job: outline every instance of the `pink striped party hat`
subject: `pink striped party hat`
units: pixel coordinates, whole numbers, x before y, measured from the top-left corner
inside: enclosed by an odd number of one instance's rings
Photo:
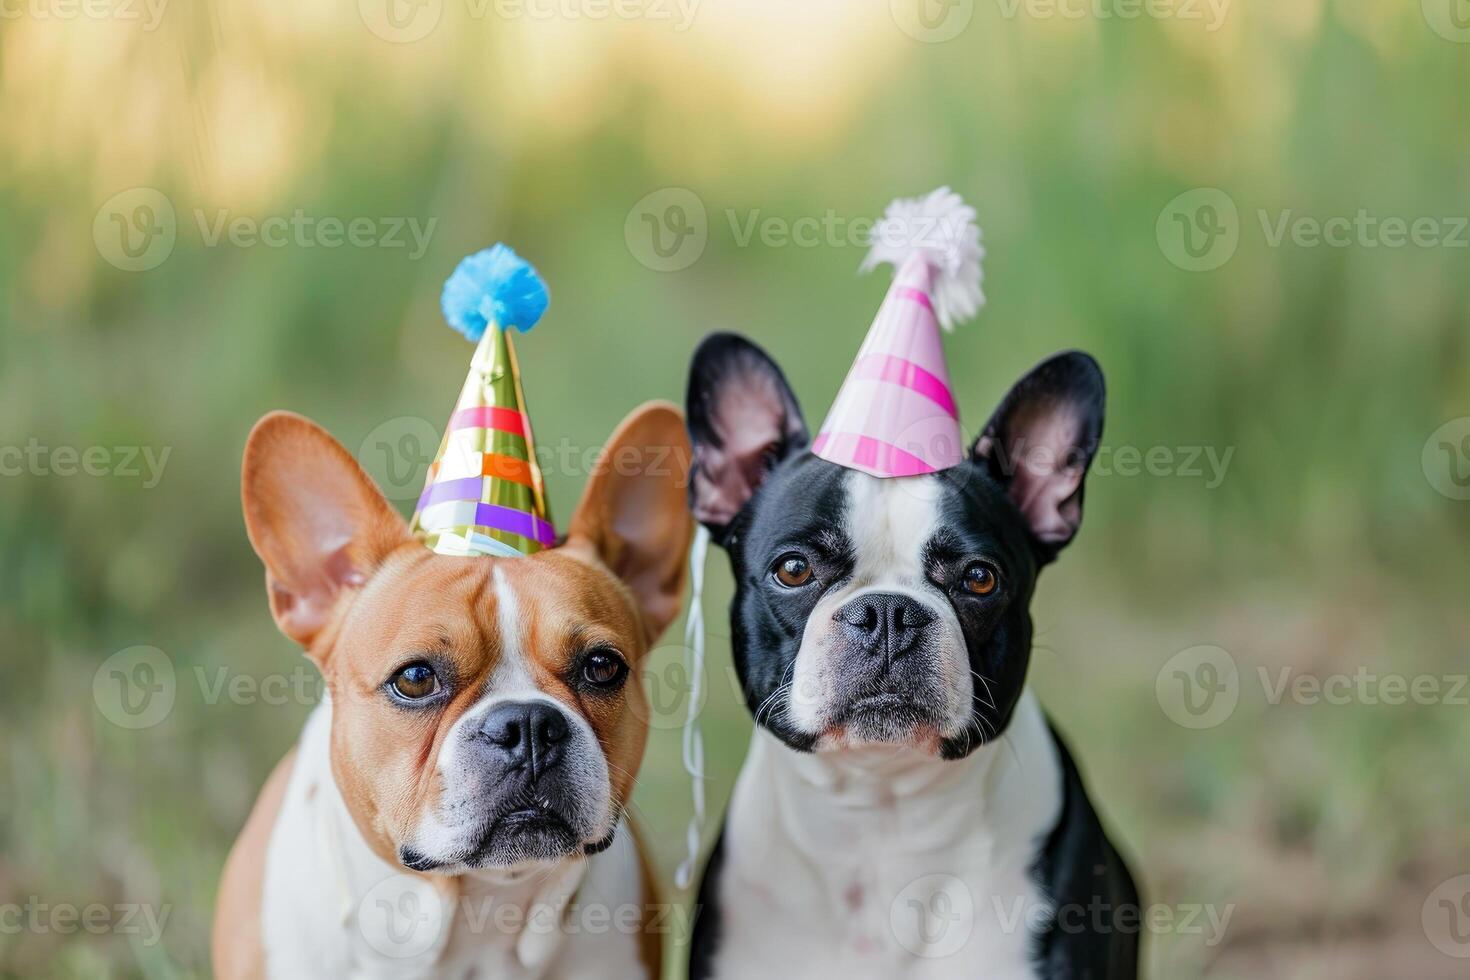
[[[974,210],[945,186],[922,198],[895,200],[875,226],[870,251],[862,266],[863,272],[885,263],[895,266],[894,280],[811,449],[826,460],[884,478],[933,473],[959,464],[966,453],[957,408],[950,384],[940,332],[974,316],[984,302],[980,261],[984,253]]]

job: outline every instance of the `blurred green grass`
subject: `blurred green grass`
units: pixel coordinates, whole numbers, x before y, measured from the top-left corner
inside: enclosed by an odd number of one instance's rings
[[[1079,754],[1099,804],[1155,901],[1236,906],[1223,944],[1172,934],[1151,938],[1153,976],[1455,976],[1457,964],[1425,943],[1418,906],[1438,881],[1470,870],[1464,707],[1268,704],[1256,672],[1463,674],[1468,506],[1436,494],[1420,465],[1421,446],[1443,421],[1470,414],[1466,251],[1449,248],[1271,247],[1259,215],[1448,217],[1470,213],[1469,48],[1437,37],[1412,3],[1241,2],[1218,33],[1164,20],[1039,21],[978,4],[970,28],[947,44],[918,44],[880,9],[783,12],[753,3],[747,22],[711,3],[687,34],[608,24],[553,25],[450,22],[420,45],[387,45],[347,12],[310,2],[292,14],[223,3],[176,9],[149,35],[118,24],[9,21],[0,38],[0,446],[146,447],[170,453],[162,480],[25,475],[0,477],[0,902],[151,902],[173,909],[162,943],[0,930],[0,971],[8,975],[207,976],[208,923],[222,859],[268,770],[293,741],[307,706],[207,702],[198,675],[291,676],[305,662],[273,628],[238,512],[238,459],[249,425],[270,408],[303,411],[375,466],[372,436],[443,425],[468,354],[439,320],[437,288],[462,253],[505,239],[539,266],[554,294],[547,320],[518,347],[542,447],[596,448],[626,411],[647,397],[681,399],[687,353],[711,329],[742,329],[784,364],[812,422],[821,417],[883,292],[881,277],[855,278],[861,247],[740,244],[750,217],[874,217],[891,197],[949,183],[976,205],[985,230],[987,311],[948,340],[953,374],[971,428],[1026,366],[1061,346],[1093,351],[1110,379],[1106,442],[1113,447],[1210,447],[1235,453],[1218,488],[1192,476],[1093,475],[1082,537],[1040,586],[1035,683]],[[233,214],[435,219],[425,256],[385,248],[206,247],[195,220],[225,208]],[[1220,727],[1192,732],[1170,722],[1155,697],[1155,676],[1173,653],[1202,643],[1230,650],[1245,677],[1240,708]],[[135,733],[108,723],[92,700],[93,673],[109,654],[142,643],[166,651],[181,678],[175,708],[160,725]],[[98,255],[92,221],[106,198],[133,185],[159,188],[178,211],[178,244],[157,269],[124,273]],[[1222,188],[1240,209],[1239,251],[1214,272],[1188,273],[1170,262],[1155,230],[1167,202],[1194,187]],[[689,188],[708,213],[708,245],[692,267],[666,274],[645,267],[623,233],[633,203],[663,187]],[[729,577],[719,555],[711,557],[711,697],[704,716],[716,815],[738,770],[750,724],[731,684],[723,624]],[[689,802],[672,708],[653,733],[636,800],[666,873],[677,863]],[[549,471],[554,513],[569,515],[585,474]],[[783,64],[778,31],[807,46]]]

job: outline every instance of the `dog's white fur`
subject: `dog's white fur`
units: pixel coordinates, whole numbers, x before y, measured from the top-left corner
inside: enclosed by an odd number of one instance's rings
[[[1062,776],[1055,744],[1033,695],[1024,694],[1003,737],[961,760],[943,761],[913,749],[876,747],[815,754],[798,753],[757,728],[728,811],[719,897],[721,920],[715,980],[768,980],[773,977],[836,978],[843,980],[968,980],[981,976],[995,980],[1035,980],[1028,929],[1048,910],[1029,865],[1061,812]]]

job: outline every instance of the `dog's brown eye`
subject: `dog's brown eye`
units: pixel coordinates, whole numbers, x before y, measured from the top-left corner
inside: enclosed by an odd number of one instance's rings
[[[394,691],[405,700],[416,701],[429,697],[439,691],[439,681],[432,667],[423,663],[417,663],[404,668],[393,677],[391,683]]]
[[[969,592],[976,595],[984,596],[992,594],[998,586],[998,579],[991,566],[978,562],[970,565],[965,571],[963,581],[964,588]]]
[[[585,658],[582,670],[583,677],[591,685],[602,688],[611,688],[620,682],[625,675],[627,667],[621,658],[611,652],[594,651]]]
[[[810,565],[805,558],[798,554],[793,553],[784,556],[778,560],[775,570],[775,574],[779,582],[786,587],[794,588],[806,584],[811,578],[813,573]]]

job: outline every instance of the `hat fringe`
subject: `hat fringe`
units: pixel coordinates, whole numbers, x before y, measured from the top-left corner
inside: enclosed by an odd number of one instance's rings
[[[981,261],[985,253],[975,211],[946,185],[923,197],[895,200],[886,209],[883,217],[876,222],[871,238],[871,248],[860,269],[865,273],[887,262],[897,270],[917,255],[932,271],[931,295],[939,324],[947,331],[975,316],[984,303]]]

